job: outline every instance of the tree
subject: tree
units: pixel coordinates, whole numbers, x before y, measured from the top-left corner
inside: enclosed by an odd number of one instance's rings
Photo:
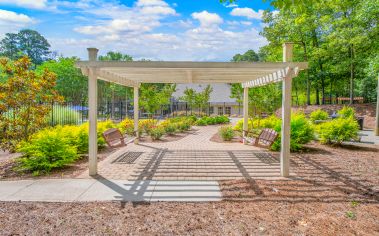
[[[267,112],[271,113],[280,106],[281,98],[280,100],[281,93],[280,88],[276,85],[272,85],[267,85],[263,87],[253,88],[249,89],[249,101],[251,109],[253,110],[249,113],[253,115],[251,116],[259,115],[263,112]],[[257,53],[252,50],[248,50],[244,55],[236,54],[232,59],[233,62],[239,62],[243,61],[256,62],[260,59]],[[240,104],[243,100],[243,89],[240,83],[232,84],[231,89],[231,98],[235,98]],[[265,54],[265,58],[261,58],[264,60],[269,59]],[[264,55],[263,53],[260,55]]]
[[[231,61],[235,62],[239,62],[243,61],[248,62],[257,62],[259,61],[259,57],[257,53],[253,50],[248,50],[248,51],[241,55],[242,54],[237,54],[234,56],[233,57]]]
[[[195,107],[199,108],[199,112],[204,112],[204,111],[208,104],[210,99],[210,95],[213,91],[213,88],[209,85],[207,85],[204,89],[204,90],[200,92],[196,92],[195,90],[191,88],[186,88],[184,91],[184,95],[179,99],[182,101],[186,102],[191,108],[191,110]]]
[[[130,96],[131,98],[131,93],[130,88],[112,83],[110,82],[101,81],[99,84],[99,97],[101,98],[105,98],[106,100],[110,99],[111,103],[111,114],[112,118],[114,116],[115,108],[115,104],[116,96],[120,98],[126,98],[127,101]],[[109,51],[105,56],[99,56],[98,60],[103,61],[133,61],[133,60],[132,56],[118,52]]]
[[[141,84],[139,104],[144,110],[152,115],[153,114],[158,110],[160,109],[162,105],[166,105],[169,104],[173,93],[176,89],[176,85],[172,84]]]
[[[366,70],[378,52],[378,23],[379,11],[377,7],[379,0],[368,0],[360,1],[356,0],[336,1],[328,0],[320,2],[311,0],[304,4],[302,0],[297,4],[283,4],[288,1],[272,1],[279,11],[276,15],[268,11],[263,14],[263,21],[266,25],[261,34],[266,37],[269,44],[260,49],[266,61],[280,61],[282,51],[281,44],[286,41],[294,42],[294,61],[309,61],[309,68],[305,73],[301,73],[294,81],[294,88],[297,99],[303,99],[302,91],[306,94],[306,103],[310,104],[312,99],[317,104],[326,102],[327,97],[349,96],[352,102],[355,95],[363,96],[368,100],[372,98],[371,94],[365,91],[376,92],[365,85],[371,83],[373,78]]]
[[[49,48],[50,50],[50,45],[46,39],[40,34],[36,31],[28,29],[19,31],[17,34],[11,33],[7,33],[4,38],[0,42],[0,55],[7,57],[13,60],[15,60],[25,55],[29,57],[32,63],[38,65],[49,58],[50,53]]]
[[[9,149],[13,150],[15,146],[19,141],[28,139],[31,134],[45,125],[47,121],[46,117],[52,106],[48,104],[54,101],[62,101],[62,97],[54,90],[56,79],[56,75],[46,69],[41,75],[30,69],[32,62],[26,57],[22,57],[13,63],[5,58],[0,59],[0,70],[3,75],[7,77],[6,83],[0,83],[0,131],[0,144],[2,149]]]
[[[133,57],[127,54],[123,54],[119,52],[116,52],[110,51],[104,56],[99,56],[98,60],[99,59],[101,61],[133,61]]]
[[[87,97],[88,89],[88,78],[81,73],[80,69],[76,68],[74,64],[79,59],[74,57],[68,58],[61,57],[57,60],[51,60],[47,61],[40,65],[36,69],[36,73],[40,74],[44,73],[46,69],[56,74],[57,78],[56,87],[55,87],[59,94],[63,96],[67,102],[73,102],[77,104],[84,101]]]

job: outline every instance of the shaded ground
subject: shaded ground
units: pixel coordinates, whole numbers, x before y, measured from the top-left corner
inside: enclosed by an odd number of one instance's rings
[[[281,180],[254,180],[245,175],[245,180],[222,181],[221,186],[225,200],[217,203],[160,203],[144,204],[118,203],[0,203],[0,234],[31,234],[35,235],[52,234],[99,234],[118,234],[145,235],[149,234],[184,235],[254,235],[259,234],[282,235],[379,235],[379,227],[379,153],[377,148],[357,148],[352,146],[340,147],[328,147],[315,144],[308,145],[308,151],[292,156],[291,165],[297,176],[289,179]],[[277,158],[278,154],[273,152],[272,158]]]

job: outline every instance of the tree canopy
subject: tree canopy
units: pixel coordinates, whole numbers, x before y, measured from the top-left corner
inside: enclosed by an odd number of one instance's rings
[[[32,63],[38,65],[47,60],[48,60],[51,53],[50,50],[50,45],[46,39],[40,34],[36,31],[28,29],[24,29],[16,33],[7,33],[4,38],[0,42],[0,55],[3,56],[10,58],[8,59],[16,60],[20,58],[25,55],[30,59]]]

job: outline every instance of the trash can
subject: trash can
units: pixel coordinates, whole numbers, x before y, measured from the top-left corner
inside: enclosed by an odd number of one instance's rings
[[[365,117],[360,116],[362,117],[358,117],[356,118],[359,125],[360,130],[363,130],[364,118]]]

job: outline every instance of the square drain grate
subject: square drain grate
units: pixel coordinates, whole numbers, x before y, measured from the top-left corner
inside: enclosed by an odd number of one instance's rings
[[[144,153],[142,152],[126,152],[121,155],[115,160],[111,163],[126,164],[133,164],[137,158],[141,156]]]

